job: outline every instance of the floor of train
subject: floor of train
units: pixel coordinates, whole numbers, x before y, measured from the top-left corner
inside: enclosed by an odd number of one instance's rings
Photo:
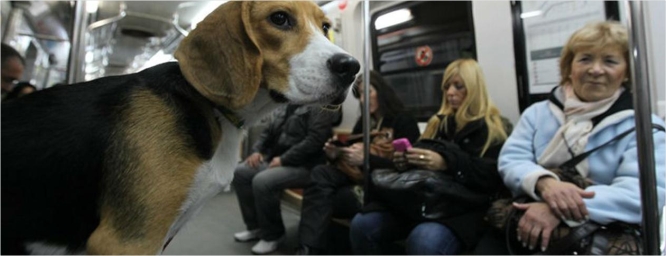
[[[251,255],[251,247],[257,242],[240,243],[234,241],[233,234],[245,229],[235,194],[233,190],[229,192],[222,192],[216,196],[204,206],[200,213],[187,223],[166,249],[163,254],[172,255]],[[298,225],[300,218],[300,212],[290,206],[283,203],[281,207],[283,220],[287,232],[285,240],[272,255],[293,255],[298,244]],[[329,242],[336,244],[336,251],[330,254],[351,254],[348,242],[348,229],[330,225]],[[661,249],[664,250],[664,234],[666,230],[662,225],[661,230]],[[662,222],[666,222],[666,214],[664,214]]]
[[[245,229],[238,204],[236,194],[232,191],[228,192],[222,192],[216,196],[208,203],[204,207],[199,214],[192,219],[183,228],[174,238],[163,254],[176,255],[208,255],[212,254],[219,255],[251,255],[251,247],[257,242],[240,243],[234,241],[233,234]],[[294,254],[298,241],[297,233],[298,229],[298,223],[300,219],[300,213],[287,205],[283,204],[282,209],[282,214],[287,233],[285,241],[280,246],[278,250],[271,254],[278,255],[285,255]]]

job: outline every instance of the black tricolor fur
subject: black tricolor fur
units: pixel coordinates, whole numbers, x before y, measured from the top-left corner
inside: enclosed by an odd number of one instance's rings
[[[83,83],[49,88],[3,104],[1,108],[2,196],[2,254],[16,254],[25,253],[22,245],[26,242],[44,242],[66,246],[73,251],[85,249],[86,240],[99,224],[99,204],[101,196],[106,195],[113,205],[114,197],[121,198],[131,196],[124,188],[134,185],[122,166],[131,164],[128,159],[120,159],[118,150],[126,150],[126,145],[112,139],[123,110],[128,104],[133,92],[147,90],[163,99],[176,112],[178,128],[201,159],[210,159],[214,151],[209,121],[203,113],[213,111],[213,105],[195,90],[184,78],[177,63],[173,62],[160,65],[135,74],[103,78]],[[140,224],[143,216],[136,212],[131,212],[117,222],[129,225]],[[124,205],[115,205],[120,209]]]

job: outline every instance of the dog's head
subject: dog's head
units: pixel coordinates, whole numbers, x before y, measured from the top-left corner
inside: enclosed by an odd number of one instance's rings
[[[251,102],[260,87],[264,87],[270,91],[271,98],[278,102],[289,102],[297,104],[340,104],[345,98],[348,90],[360,68],[359,63],[340,48],[329,41],[325,35],[330,27],[330,22],[317,5],[311,2],[296,1],[288,2],[262,1],[264,2],[233,1],[222,5],[205,18],[180,44],[175,55],[186,78],[200,93],[216,104],[233,109],[238,109]]]

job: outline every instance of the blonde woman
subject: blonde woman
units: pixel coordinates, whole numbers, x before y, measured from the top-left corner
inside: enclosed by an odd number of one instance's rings
[[[443,101],[439,112],[431,118],[420,141],[404,153],[398,151],[394,155],[394,161],[397,166],[403,165],[415,168],[447,173],[455,177],[455,181],[460,183],[472,191],[493,197],[504,187],[497,171],[496,159],[507,135],[510,124],[505,124],[498,110],[490,100],[481,68],[474,59],[460,59],[451,63],[445,70],[442,83]],[[465,208],[464,213],[439,219],[415,220],[406,218],[395,211],[396,205],[381,205],[381,200],[371,201],[367,195],[363,213],[357,214],[351,224],[352,249],[358,254],[373,254],[394,253],[381,250],[390,247],[393,241],[406,238],[406,254],[457,254],[473,247],[486,228],[483,218],[490,202],[484,202],[472,209],[463,204],[452,206]],[[423,139],[438,140],[453,147],[430,147],[423,143]]]
[[[548,169],[554,169],[571,158],[603,144],[635,126],[634,113],[629,80],[629,51],[627,29],[617,22],[607,21],[588,24],[574,33],[563,48],[560,59],[561,85],[554,88],[548,100],[536,103],[525,110],[513,134],[508,138],[499,158],[499,170],[507,187],[516,195],[528,195],[538,202],[527,204],[517,204],[516,208],[526,211],[518,223],[517,238],[524,247],[544,251],[548,249],[553,229],[563,222],[572,227],[589,220],[603,225],[615,222],[641,224],[641,206],[635,132],[597,150],[576,166],[578,173],[592,184],[583,189],[562,180]],[[663,159],[665,148],[664,131],[654,131],[655,174],[658,194],[659,211],[665,205],[665,163]],[[651,122],[663,126],[664,122],[654,114]],[[609,251],[602,254],[614,254]]]

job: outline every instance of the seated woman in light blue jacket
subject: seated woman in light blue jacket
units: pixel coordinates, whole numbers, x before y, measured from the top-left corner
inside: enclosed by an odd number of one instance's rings
[[[563,181],[547,169],[555,168],[575,156],[601,145],[635,126],[634,113],[629,83],[629,63],[627,30],[619,23],[607,21],[589,24],[573,34],[563,49],[560,61],[561,84],[552,91],[549,100],[536,103],[525,110],[513,132],[504,145],[499,158],[498,167],[505,184],[515,195],[526,194],[535,199],[537,203],[519,204],[514,206],[526,212],[518,224],[518,238],[524,246],[546,250],[552,230],[563,220],[568,224],[589,219],[601,224],[606,224],[616,221],[637,224],[641,223],[641,202],[636,137],[635,132],[597,150],[576,166],[577,171],[593,184],[584,189]],[[665,135],[663,131],[653,130],[659,211],[664,206],[665,148]],[[653,114],[652,123],[663,126],[664,122]]]

